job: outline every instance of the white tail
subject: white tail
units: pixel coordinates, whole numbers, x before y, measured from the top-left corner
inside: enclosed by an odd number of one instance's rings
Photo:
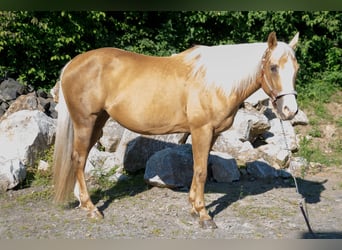
[[[61,202],[65,200],[74,188],[76,179],[75,172],[72,166],[72,160],[71,160],[73,148],[73,137],[74,139],[73,125],[64,97],[62,87],[62,81],[60,81],[58,102],[58,115],[56,136],[54,152],[54,164],[53,168],[54,170],[54,182],[55,196],[54,198],[55,202]]]

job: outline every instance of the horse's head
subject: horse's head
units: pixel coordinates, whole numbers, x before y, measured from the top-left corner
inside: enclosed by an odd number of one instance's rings
[[[263,89],[271,99],[273,104],[281,118],[285,120],[292,119],[298,111],[298,108],[296,100],[295,81],[297,72],[299,67],[295,56],[294,51],[298,41],[299,34],[298,32],[289,44],[278,42],[275,33],[273,32],[269,34],[267,43],[268,47],[265,52],[262,61],[262,74],[261,85]]]

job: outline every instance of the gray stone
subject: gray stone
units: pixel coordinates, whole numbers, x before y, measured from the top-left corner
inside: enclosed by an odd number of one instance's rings
[[[55,121],[40,111],[21,110],[9,116],[0,123],[0,134],[1,156],[2,160],[13,160],[17,159],[27,166],[33,166],[39,154],[50,147],[54,142],[56,126]]]
[[[244,142],[254,142],[255,138],[269,130],[270,126],[268,119],[262,114],[258,112],[245,109],[239,109],[234,119],[232,127],[219,135],[212,149],[213,151],[224,152],[232,155],[233,157],[238,158],[240,151],[244,146]]]
[[[215,143],[212,148],[213,151],[227,153],[235,157],[237,156],[239,151],[243,147],[244,143],[239,139],[243,137],[243,135],[242,134],[232,129],[228,129],[230,130],[225,131],[219,135]]]
[[[37,169],[40,171],[47,171],[50,167],[49,163],[45,161],[41,160],[39,160],[38,167]]]
[[[240,178],[240,174],[236,160],[231,156],[231,155],[219,152],[211,152],[208,161],[209,166],[211,169],[213,179],[218,182],[229,182],[238,181]]]
[[[1,118],[0,120],[3,120],[10,115],[17,112],[21,110],[38,110],[42,112],[45,112],[45,108],[41,105],[39,100],[34,93],[29,93],[31,94],[23,95],[19,96],[9,107],[5,113]]]
[[[144,178],[146,182],[152,185],[162,187],[169,187],[173,188],[190,187],[193,175],[193,158],[191,144],[184,144],[186,145],[181,145],[171,148],[167,148],[156,153],[147,161]],[[228,154],[217,152],[211,152],[208,159],[208,172],[212,173],[212,179],[218,182],[230,182],[239,180],[240,174],[237,163],[234,158]]]
[[[232,129],[237,131],[241,136],[240,140],[253,142],[257,136],[258,136],[269,130],[270,126],[270,125],[267,118],[262,114],[256,111],[247,110],[245,109],[239,109],[234,119],[233,126],[232,124]]]
[[[254,177],[259,178],[263,178],[278,177],[278,174],[275,168],[272,167],[268,162],[263,159],[259,159],[259,160],[251,162],[248,162],[246,163],[247,173]]]
[[[118,159],[117,155],[114,153],[100,151],[94,146],[89,153],[86,164],[85,169],[85,174],[89,175],[90,176],[97,175],[101,175],[109,173],[113,168],[117,168],[121,166],[122,159]]]
[[[246,165],[246,161],[247,162],[253,161],[259,159],[262,155],[258,149],[253,147],[253,146],[249,141],[245,141],[242,146],[238,152],[237,155],[234,156],[237,161],[239,165]]]
[[[272,166],[278,169],[288,167],[290,158],[291,157],[291,153],[289,150],[283,149],[280,146],[271,144],[267,144],[259,147],[258,146],[258,150],[265,159],[272,164]]]
[[[9,78],[0,83],[0,93],[1,95],[0,100],[5,101],[13,100],[17,98],[18,96],[23,94],[26,93],[25,89],[26,89],[24,85],[23,85],[11,78]]]
[[[15,187],[20,183],[26,178],[26,169],[24,165],[20,160],[16,159],[6,160],[1,160],[0,158],[0,192],[2,192]]]
[[[254,177],[259,178],[276,178],[278,177],[287,178],[291,177],[291,173],[288,172],[282,169],[275,169],[275,168],[271,166],[269,162],[261,158],[257,160],[252,162],[248,162],[246,165],[246,169],[247,173]]]
[[[309,167],[309,163],[305,158],[301,157],[292,157],[288,168],[287,170],[292,174],[302,174],[302,171]]]
[[[176,188],[185,187],[190,187],[192,179],[193,173],[193,162],[191,145],[185,144],[177,147],[164,149],[156,153],[149,158],[147,162],[144,176],[144,180],[151,185],[162,187]]]
[[[309,124],[309,120],[307,116],[303,111],[299,109],[298,112],[294,118],[290,121],[293,126],[300,125],[307,125]]]
[[[290,121],[281,121],[281,120],[277,118],[270,120],[271,127],[269,131],[264,133],[263,136],[264,137],[266,142],[269,144],[275,145],[281,149],[288,150],[292,151],[293,152],[297,150],[298,148],[298,143],[297,143],[295,131]]]
[[[151,156],[155,153],[166,148],[174,147],[178,145],[178,141],[183,137],[183,134],[173,134],[163,135],[147,136],[132,132],[126,129],[122,137],[116,152],[118,157],[122,157],[125,170],[129,172],[135,172],[145,168],[146,163]]]

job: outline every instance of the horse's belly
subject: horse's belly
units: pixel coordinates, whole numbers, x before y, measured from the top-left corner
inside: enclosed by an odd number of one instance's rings
[[[180,105],[180,103],[175,100],[159,99],[159,101],[151,99],[142,99],[137,96],[134,98],[126,98],[122,100],[118,100],[113,102],[110,107],[106,110],[110,116],[124,127],[138,133],[145,134],[161,134],[181,132],[188,132],[189,128],[185,112],[185,108]]]

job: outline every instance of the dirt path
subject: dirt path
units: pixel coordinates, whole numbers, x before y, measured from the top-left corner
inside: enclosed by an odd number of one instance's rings
[[[199,228],[198,221],[189,215],[188,194],[186,190],[180,191],[158,188],[148,188],[143,182],[142,176],[136,176],[135,185],[129,185],[129,181],[119,183],[107,190],[94,194],[93,198],[105,215],[105,220],[96,221],[87,218],[85,212],[74,209],[75,203],[68,208],[54,205],[51,201],[51,187],[34,187],[10,191],[0,196],[0,239],[86,239],[90,238],[101,239],[124,239],[128,238],[169,239],[204,239],[208,238],[243,239],[255,239],[259,238],[278,239],[312,238],[307,229],[305,222],[298,205],[298,199],[292,179],[253,180],[243,179],[238,182],[226,184],[208,183],[206,187],[206,199],[208,208],[218,226],[217,230],[203,230]],[[317,238],[342,238],[342,172],[337,168],[328,173],[324,172],[298,180],[300,191],[306,198],[310,221]]]

